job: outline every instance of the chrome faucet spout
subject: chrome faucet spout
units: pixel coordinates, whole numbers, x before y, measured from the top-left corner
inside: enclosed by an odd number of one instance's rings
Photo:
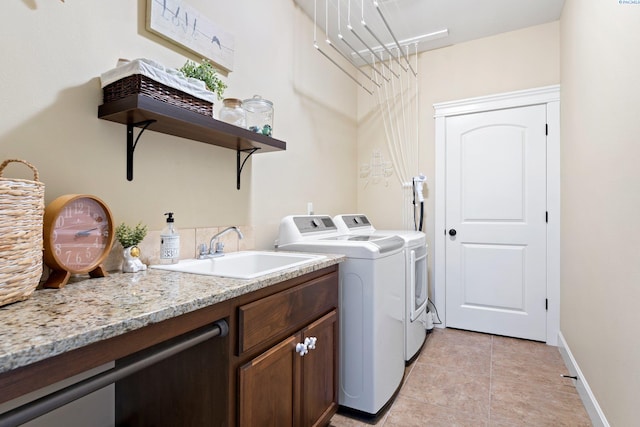
[[[205,255],[209,257],[225,255],[223,254],[224,247],[223,243],[217,241],[220,237],[234,230],[238,236],[238,239],[243,239],[244,236],[237,226],[232,226],[227,228],[222,231],[217,233],[211,238],[209,246],[209,250],[208,254],[200,254],[201,258]]]

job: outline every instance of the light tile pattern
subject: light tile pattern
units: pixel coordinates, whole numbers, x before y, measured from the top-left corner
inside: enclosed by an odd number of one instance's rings
[[[180,259],[186,259],[195,258],[199,255],[198,245],[205,244],[208,248],[212,237],[219,232],[227,228],[227,226],[220,226],[218,227],[182,228],[178,228],[180,236]],[[255,240],[254,231],[252,226],[239,226],[240,231],[243,233],[244,238],[240,240],[235,233],[229,233],[222,236],[219,241],[223,243],[225,253],[255,249]],[[141,250],[141,259],[146,265],[159,263],[160,249],[160,230],[150,230],[145,238],[139,246]],[[113,248],[118,248],[117,252],[109,257],[107,261],[110,270],[121,269],[122,257],[120,245],[116,244]]]
[[[564,426],[579,427],[592,425],[572,381],[561,377],[567,370],[557,348],[541,343],[458,330],[448,328],[434,330],[430,335],[421,353],[414,363],[406,368],[404,383],[391,408],[375,425],[386,427],[433,427],[476,426],[499,427]],[[369,424],[337,414],[331,420],[330,427],[361,427]]]

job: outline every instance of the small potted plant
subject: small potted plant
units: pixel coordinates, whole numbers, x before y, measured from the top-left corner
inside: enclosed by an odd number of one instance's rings
[[[204,82],[208,90],[215,93],[218,99],[223,100],[224,92],[227,86],[218,76],[218,70],[209,62],[205,59],[203,59],[201,64],[197,64],[189,59],[179,70],[181,72],[187,77],[195,78]]]
[[[116,227],[115,232],[115,236],[118,241],[123,247],[124,262],[123,267],[123,272],[129,272],[133,273],[142,270],[146,270],[146,265],[139,260],[140,250],[137,245],[143,240],[147,233],[147,226],[139,222],[135,227],[131,227],[123,223]]]

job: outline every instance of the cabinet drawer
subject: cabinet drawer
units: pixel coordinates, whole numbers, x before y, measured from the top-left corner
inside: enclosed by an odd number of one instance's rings
[[[239,353],[241,354],[273,339],[291,333],[307,324],[314,319],[336,307],[338,303],[338,276],[337,271],[327,275],[256,301],[239,307]]]

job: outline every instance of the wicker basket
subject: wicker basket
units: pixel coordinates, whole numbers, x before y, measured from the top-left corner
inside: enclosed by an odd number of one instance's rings
[[[170,104],[211,117],[213,116],[213,103],[203,100],[181,91],[167,86],[148,77],[140,74],[134,74],[116,81],[108,85],[103,88],[103,103],[115,101],[131,95],[138,94],[144,95],[166,103]]]
[[[35,290],[41,277],[43,269],[42,265],[44,197],[44,184],[40,182],[37,169],[26,161],[15,159],[4,160],[0,167],[0,306],[27,299]],[[34,181],[19,179],[10,179],[2,177],[2,173],[7,165],[13,162],[20,162],[31,168],[34,174]]]

